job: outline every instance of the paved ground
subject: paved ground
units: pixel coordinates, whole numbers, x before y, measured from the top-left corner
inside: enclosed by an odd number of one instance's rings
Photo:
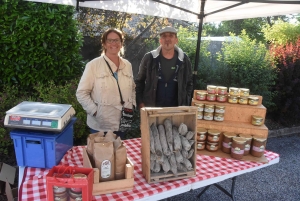
[[[281,136],[273,136],[267,140],[267,150],[269,150],[280,154],[280,162],[274,165],[269,166],[265,168],[241,175],[237,177],[235,192],[235,200],[238,201],[300,201],[300,130],[297,131],[299,133]],[[201,199],[197,199],[197,195],[205,188],[202,188],[172,197],[167,200],[171,201],[191,201],[195,200],[210,201],[228,201],[232,199],[230,198],[214,186],[211,186],[201,197]],[[231,180],[226,180],[224,181],[217,184],[219,184],[228,190],[231,185]]]

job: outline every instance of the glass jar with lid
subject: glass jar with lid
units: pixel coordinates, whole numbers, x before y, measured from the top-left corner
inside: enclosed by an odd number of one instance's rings
[[[219,130],[215,129],[209,129],[207,132],[207,140],[210,142],[219,142],[220,137],[220,133],[221,133]]]

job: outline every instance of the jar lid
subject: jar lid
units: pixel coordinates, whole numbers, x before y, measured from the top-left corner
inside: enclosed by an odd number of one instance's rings
[[[230,87],[229,90],[232,91],[238,91],[239,89],[234,87]]]
[[[215,129],[212,129],[208,130],[208,133],[212,135],[219,135],[220,133],[220,131]]]
[[[206,94],[208,93],[204,91],[198,91],[197,94],[207,95]]]
[[[240,88],[240,91],[248,92],[249,90],[250,89],[244,88]]]
[[[240,138],[241,137],[242,137],[248,140],[253,138],[252,135],[248,134],[238,134]]]
[[[240,137],[235,137],[231,138],[234,139],[232,140],[239,144],[243,144],[247,141],[246,138]]]
[[[216,94],[207,94],[207,96],[216,96]]]
[[[252,118],[256,120],[262,120],[263,118],[263,117],[255,115],[252,115]]]
[[[217,117],[224,116],[224,113],[219,113],[215,112],[214,115],[215,116],[219,116]]]
[[[200,127],[198,127],[197,130],[198,133],[205,134],[207,131],[207,129]]]
[[[80,173],[76,173],[78,174],[74,174],[73,177],[76,178],[87,178],[87,175]]]
[[[235,95],[228,95],[228,98],[234,99],[233,98],[237,99],[239,96]]]
[[[219,89],[226,90],[227,90],[227,87],[221,86],[216,87]]]
[[[218,109],[216,108],[221,109],[225,109],[225,106],[221,105],[216,105],[215,108]]]
[[[255,140],[261,142],[265,142],[266,140],[266,138],[254,137],[252,138]]]
[[[221,97],[227,97],[227,95],[223,94],[219,94],[216,96]]]
[[[194,103],[195,106],[204,106],[204,104],[202,103]]]
[[[248,99],[248,96],[239,96],[239,99]]]
[[[207,88],[216,88],[216,86],[214,85],[207,85]]]
[[[207,107],[211,107],[214,108],[215,106],[216,105],[205,104],[206,109]]]
[[[259,100],[259,97],[255,96],[250,96],[247,98],[254,100]]]
[[[232,132],[224,132],[223,135],[229,138],[232,137],[236,137],[236,134]]]
[[[218,145],[218,142],[211,142],[207,141],[206,144],[211,145]]]

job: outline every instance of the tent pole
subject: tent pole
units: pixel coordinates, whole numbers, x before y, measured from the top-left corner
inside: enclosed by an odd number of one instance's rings
[[[193,79],[193,87],[195,90],[196,84],[196,79],[198,67],[200,52],[201,39],[203,26],[204,10],[206,0],[201,0],[201,4],[200,13],[198,17],[199,18],[198,33],[197,43],[196,52],[195,62],[194,66]]]

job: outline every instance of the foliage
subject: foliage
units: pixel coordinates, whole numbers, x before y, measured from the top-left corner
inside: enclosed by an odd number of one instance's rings
[[[86,117],[87,117],[86,113],[80,104],[77,100],[76,96],[76,92],[79,81],[79,79],[75,79],[71,81],[70,81],[63,85],[57,85],[52,81],[50,81],[46,84],[41,84],[41,83],[35,86],[34,88],[37,92],[36,97],[39,97],[38,101],[44,102],[64,104],[68,104],[72,105],[72,106],[76,112],[76,115],[75,115],[77,119],[74,125],[74,136],[75,144],[86,144],[86,139],[88,132],[89,134],[89,129],[86,124]]]
[[[277,113],[281,121],[288,113],[290,117],[294,117],[299,118],[300,116],[300,39],[299,37],[295,44],[291,43],[284,45],[279,46],[273,45],[271,46],[270,51],[274,58],[275,63],[274,64],[278,69],[278,79],[276,83],[275,90],[278,94],[276,97],[275,102],[278,108]]]
[[[271,42],[272,44],[279,45],[285,45],[289,43],[295,43],[297,40],[300,34],[300,25],[299,23],[295,24],[290,23],[279,20],[272,26],[266,25],[262,30],[267,41]]]
[[[261,43],[256,43],[256,40],[251,40],[244,31],[240,36],[241,40],[235,40],[232,42],[226,42],[223,44],[222,51],[218,53],[220,65],[217,71],[218,75],[217,78],[220,80],[216,82],[225,86],[231,87],[246,88],[250,88],[250,93],[263,96],[263,103],[266,107],[270,109],[274,105],[272,101],[275,94],[271,91],[272,86],[275,84],[276,72],[275,68],[272,67],[268,52],[265,46]]]
[[[11,140],[9,135],[10,129],[4,127],[4,119],[7,111],[24,100],[31,100],[29,96],[18,87],[20,86],[10,86],[6,85],[0,92],[0,142],[0,153],[7,154],[8,154],[8,147],[12,145],[12,140]]]
[[[264,36],[262,32],[262,28],[266,25],[272,26],[279,18],[283,21],[287,21],[289,19],[285,16],[275,16],[273,17],[262,17],[256,18],[242,19],[226,21],[223,21],[217,24],[215,23],[210,23],[204,24],[203,28],[206,34],[210,36],[228,36],[230,32],[231,33],[238,35],[242,34],[242,30],[245,30],[250,39],[254,40],[255,39],[259,42],[264,42],[265,40]]]
[[[81,74],[83,65],[81,60],[80,49],[82,42],[82,37],[78,29],[78,24],[73,17],[74,11],[74,7],[54,4],[29,2],[20,0],[3,1],[0,5],[0,42],[1,46],[0,59],[0,86],[18,84],[22,89],[31,90],[33,85],[37,82],[46,83],[50,80],[54,79],[56,84],[62,84],[67,80],[71,80],[77,75]]]

